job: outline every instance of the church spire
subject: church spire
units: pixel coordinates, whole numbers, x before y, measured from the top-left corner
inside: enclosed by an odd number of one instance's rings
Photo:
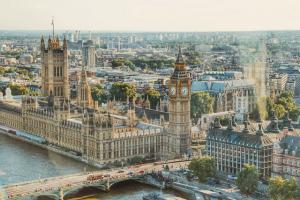
[[[179,46],[178,53],[176,61],[176,64],[184,64],[184,61],[182,55],[181,46]]]
[[[54,40],[54,33],[55,35],[54,30],[54,18],[52,16],[51,26],[52,24],[52,33],[53,31],[52,35],[53,33],[52,37]]]
[[[66,36],[64,34],[63,45],[63,49],[67,49],[67,43]]]
[[[41,43],[40,48],[42,52],[45,48],[44,36],[42,35],[41,39]]]

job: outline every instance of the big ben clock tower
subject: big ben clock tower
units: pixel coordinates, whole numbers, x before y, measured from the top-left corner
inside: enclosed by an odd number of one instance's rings
[[[190,72],[186,71],[186,66],[182,57],[181,50],[179,46],[179,51],[175,65],[175,69],[173,74],[170,79],[168,86],[169,90],[168,97],[169,95],[169,127],[168,131],[169,135],[169,148],[171,154],[172,152],[172,157],[180,157],[184,154],[186,154],[190,146],[191,138],[191,131],[190,108],[190,102],[191,96],[190,92],[191,84],[191,77]]]

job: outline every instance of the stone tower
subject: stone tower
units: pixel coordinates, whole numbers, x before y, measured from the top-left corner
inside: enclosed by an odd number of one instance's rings
[[[77,104],[82,107],[92,107],[94,102],[93,102],[91,94],[91,89],[89,85],[87,80],[87,76],[86,72],[83,66],[81,74],[81,78],[79,82],[78,81],[77,100]]]
[[[190,131],[191,131],[190,108],[190,102],[191,96],[190,92],[191,84],[191,77],[190,73],[186,70],[186,66],[182,57],[181,50],[179,47],[179,51],[175,65],[175,69],[173,74],[170,79],[168,87],[170,92],[168,93],[169,99],[169,128],[168,132],[170,137],[169,138],[170,149],[169,150],[173,153],[172,157],[180,157],[184,154],[188,153],[188,148],[189,150],[191,140],[191,136]]]
[[[48,45],[46,49],[44,39],[42,36],[41,41],[41,47],[40,45],[41,52],[42,66],[41,71],[42,85],[42,94],[45,96],[50,96],[51,93],[56,97],[60,97],[69,98],[69,91],[68,70],[68,60],[67,43],[66,38],[64,38],[62,47],[60,44],[59,37],[55,38],[48,38]]]

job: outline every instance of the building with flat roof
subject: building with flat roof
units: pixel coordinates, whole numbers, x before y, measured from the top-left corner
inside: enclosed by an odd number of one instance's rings
[[[82,65],[88,67],[92,68],[96,66],[96,50],[92,40],[88,40],[87,42],[83,43],[82,52]]]

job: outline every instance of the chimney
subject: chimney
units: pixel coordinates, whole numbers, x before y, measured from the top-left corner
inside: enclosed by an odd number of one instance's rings
[[[233,126],[232,119],[229,119],[228,126],[227,125],[227,130],[231,131],[234,130]]]
[[[275,111],[272,111],[271,122],[270,127],[271,125],[270,131],[275,133],[279,133],[280,131],[278,125],[278,120],[276,116]]]
[[[258,124],[258,129],[256,133],[256,135],[262,136],[264,133],[262,126],[262,124]]]
[[[218,128],[216,129],[222,128],[220,121],[221,120],[217,117],[216,116],[214,123],[214,128]]]
[[[244,123],[244,128],[243,132],[245,133],[249,133],[250,131],[248,127],[250,124],[250,122],[248,120],[248,114],[245,114],[244,116],[244,120],[243,125]]]
[[[232,118],[231,122],[232,120],[232,126],[236,127],[237,125],[236,121],[235,120],[235,115],[233,115]]]

